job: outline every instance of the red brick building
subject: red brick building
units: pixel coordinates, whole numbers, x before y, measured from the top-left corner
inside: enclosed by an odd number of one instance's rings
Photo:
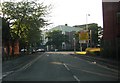
[[[14,55],[19,55],[19,41],[15,41],[14,44]],[[12,44],[10,42],[9,44],[10,56],[12,55]],[[5,55],[6,54],[8,54],[7,47],[6,45],[3,45]]]
[[[120,47],[120,42],[119,44],[120,40],[120,0],[113,0],[115,2],[112,2],[112,0],[107,0],[103,0],[102,4],[103,10],[103,37],[104,43],[103,48],[104,46],[104,52],[105,56],[108,56],[114,58],[118,58],[118,48],[120,48],[119,45]]]

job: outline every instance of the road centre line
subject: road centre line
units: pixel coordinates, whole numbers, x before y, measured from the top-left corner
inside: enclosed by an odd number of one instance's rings
[[[80,80],[76,77],[78,76],[73,75],[74,79],[75,79],[80,82]]]
[[[70,70],[64,62],[63,64],[68,71],[70,71]]]
[[[113,75],[100,74],[102,73],[92,72],[93,71],[83,70],[83,69],[77,69],[77,70],[80,70],[84,72],[87,72],[87,73],[92,73],[92,74],[100,75],[100,76],[106,76],[106,77],[117,78],[117,76],[113,76]],[[109,70],[114,71],[114,73],[112,74],[117,75],[117,74],[114,74],[117,73],[117,71],[113,69],[110,69],[111,68],[105,67],[106,66],[100,65],[100,64],[96,64],[96,65]],[[90,63],[90,64],[94,64],[92,62],[89,61],[86,61],[87,60],[81,59],[81,58],[77,58],[86,62]],[[75,67],[76,68],[76,66],[68,65],[72,67]],[[77,67],[77,68],[79,68]]]
[[[76,76],[73,74],[72,74],[74,79],[79,82],[80,82],[80,81],[77,76]],[[70,71],[70,70],[66,64],[64,62],[63,64],[68,71]]]
[[[78,70],[89,73],[98,75],[103,76],[115,78],[118,76],[108,75],[105,74],[94,72],[83,69],[81,69],[75,66],[69,64],[70,67],[75,69]],[[116,75],[119,73],[113,72],[115,73],[110,73]]]

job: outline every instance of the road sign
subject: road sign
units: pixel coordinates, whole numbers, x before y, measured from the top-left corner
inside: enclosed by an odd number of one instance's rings
[[[79,35],[79,39],[80,41],[84,41],[89,40],[89,33],[87,32],[80,32]]]

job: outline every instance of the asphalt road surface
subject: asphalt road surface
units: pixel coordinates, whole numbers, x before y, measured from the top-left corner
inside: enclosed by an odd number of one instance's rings
[[[104,66],[100,65],[95,62],[92,62],[72,56],[66,53],[51,52],[47,52],[43,54],[38,56],[38,57],[32,60],[31,62],[15,71],[12,73],[3,78],[3,81],[118,81],[118,72],[113,70],[109,68],[105,68]]]

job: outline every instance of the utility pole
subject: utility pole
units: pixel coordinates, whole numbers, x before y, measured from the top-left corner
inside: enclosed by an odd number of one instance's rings
[[[90,16],[90,14],[86,14],[86,30],[89,34],[90,33],[88,29],[88,16]],[[87,47],[88,49],[89,40],[88,38]]]
[[[74,54],[76,51],[76,42],[75,38],[73,38],[74,44]]]

